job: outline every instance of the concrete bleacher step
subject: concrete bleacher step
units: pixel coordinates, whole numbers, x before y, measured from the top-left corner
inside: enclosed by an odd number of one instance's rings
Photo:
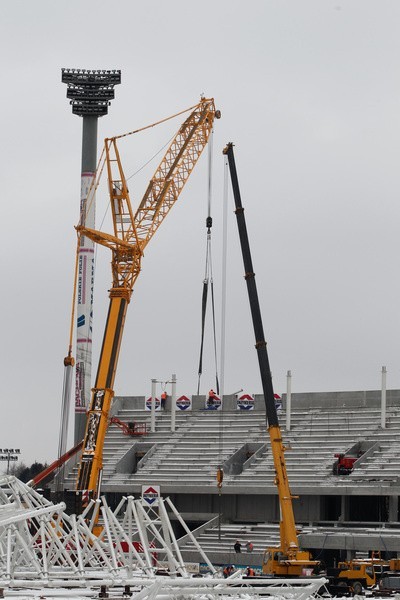
[[[227,411],[224,415],[207,411],[193,411],[189,413],[176,413],[175,433],[170,431],[170,413],[156,413],[156,431],[144,436],[132,438],[125,436],[116,425],[110,426],[106,438],[103,457],[104,463],[103,482],[137,485],[141,482],[148,483],[148,477],[165,483],[189,486],[215,485],[215,471],[217,466],[250,441],[267,444],[265,455],[256,458],[243,472],[236,475],[225,475],[224,484],[229,491],[229,486],[252,488],[273,485],[274,467],[265,424],[265,415],[256,412],[243,414],[239,411]],[[341,408],[325,410],[321,408],[311,410],[293,409],[291,417],[291,431],[285,431],[286,416],[284,412],[280,416],[283,439],[288,448],[285,457],[291,485],[316,487],[314,465],[319,464],[319,485],[333,488],[339,480],[341,485],[346,485],[346,481],[358,481],[360,486],[367,486],[369,480],[382,480],[383,487],[397,482],[400,471],[400,443],[395,443],[400,436],[400,411],[392,407],[388,412],[386,428],[380,429],[380,410],[363,408],[346,412]],[[335,453],[345,451],[359,440],[377,440],[378,448],[348,476],[332,477],[332,468]],[[136,441],[154,445],[154,453],[137,473],[116,473],[116,465]],[[150,423],[150,411],[131,409],[121,409],[116,416],[126,422],[133,421]],[[65,474],[65,478],[70,488],[75,484],[77,471],[76,467]]]

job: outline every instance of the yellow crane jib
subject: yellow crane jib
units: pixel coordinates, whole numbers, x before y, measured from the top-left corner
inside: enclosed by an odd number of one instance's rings
[[[178,130],[153,176],[137,209],[133,215],[127,183],[123,170],[117,144],[119,136],[105,140],[105,158],[107,167],[109,192],[114,232],[110,234],[87,228],[82,224],[77,226],[78,235],[84,235],[112,250],[112,286],[109,293],[110,300],[97,373],[89,407],[82,453],[77,477],[76,488],[87,500],[98,496],[103,462],[103,447],[109,419],[115,375],[127,309],[135,282],[140,272],[144,249],[175,203],[207,143],[213,127],[214,119],[220,117],[220,112],[216,111],[213,99],[202,98]]]

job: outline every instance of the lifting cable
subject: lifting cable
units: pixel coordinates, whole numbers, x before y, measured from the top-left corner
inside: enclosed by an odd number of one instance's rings
[[[206,227],[207,229],[206,255],[205,274],[203,282],[202,303],[201,330],[201,337],[200,352],[198,372],[198,380],[197,395],[200,395],[200,383],[203,366],[204,337],[207,306],[208,292],[210,286],[211,298],[213,333],[215,369],[216,389],[217,395],[219,395],[219,383],[217,363],[216,323],[215,320],[215,307],[213,281],[212,266],[211,237],[212,220],[211,213],[212,181],[212,161],[213,139],[213,131],[211,133],[208,144],[208,190]]]
[[[227,251],[228,229],[227,225],[228,195],[228,163],[227,158],[225,155],[224,174],[223,203],[223,221],[222,244],[222,271],[221,294],[221,338],[220,342],[221,346],[220,361],[220,387],[221,399],[224,395],[225,375],[225,353],[226,331],[226,319],[227,263]],[[224,405],[222,405],[222,410],[220,410],[218,428],[219,432],[218,443],[218,464],[216,476],[218,492],[218,539],[221,540],[222,504],[222,492],[224,472],[223,469],[223,449],[224,441],[223,437],[224,431]]]

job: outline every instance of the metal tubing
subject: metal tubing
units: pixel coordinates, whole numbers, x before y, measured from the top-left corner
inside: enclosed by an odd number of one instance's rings
[[[167,496],[166,501],[177,518],[180,523],[183,527],[189,536],[205,562],[210,569],[213,574],[215,574],[216,570],[209,560],[194,536],[177,510],[170,499]]]
[[[381,396],[381,427],[382,429],[386,428],[386,383],[387,371],[386,366],[382,366],[382,373]]]
[[[286,408],[286,430],[289,431],[291,430],[291,387],[292,379],[291,372],[289,369],[287,372],[287,387]]]
[[[176,378],[176,374],[172,374],[171,381],[172,385],[171,386],[171,432],[174,432],[176,428]]]
[[[155,431],[155,407],[156,387],[156,383],[157,383],[156,379],[152,379],[151,382],[151,432],[154,433]]]

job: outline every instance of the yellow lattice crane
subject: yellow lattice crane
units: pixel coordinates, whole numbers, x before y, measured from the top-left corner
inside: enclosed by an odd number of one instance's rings
[[[116,369],[127,309],[135,282],[140,272],[143,251],[175,203],[206,145],[213,127],[214,118],[219,118],[220,112],[215,110],[214,100],[202,98],[179,129],[152,178],[137,210],[133,216],[127,183],[123,171],[117,145],[117,137],[105,140],[105,151],[114,231],[113,235],[78,226],[78,235],[86,235],[95,242],[108,247],[112,252],[112,287],[109,293],[110,302],[96,378],[87,415],[87,423],[75,490],[84,494],[86,500],[97,497],[100,487],[103,462],[103,447],[109,419]]]

